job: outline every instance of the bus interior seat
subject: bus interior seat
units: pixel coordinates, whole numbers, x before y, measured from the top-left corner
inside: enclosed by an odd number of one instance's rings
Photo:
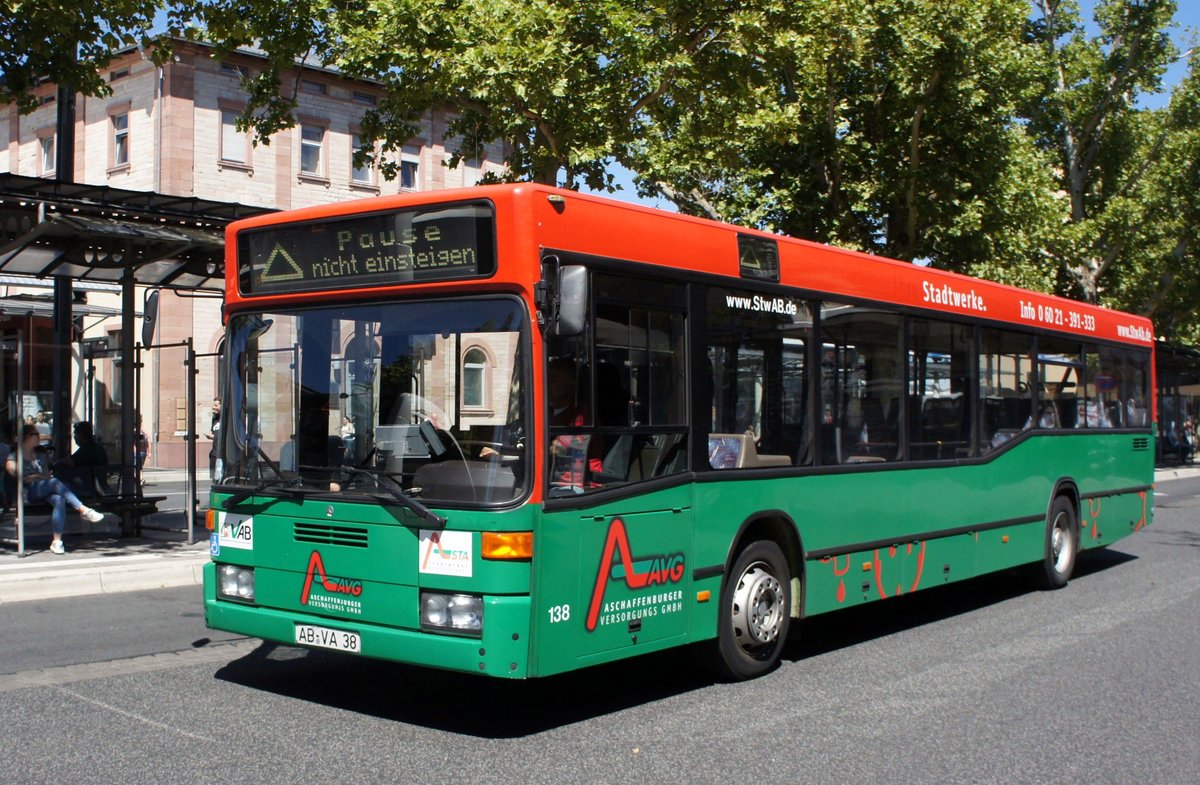
[[[593,477],[594,480],[602,484],[626,482],[629,478],[630,466],[634,453],[636,437],[632,434],[626,433],[620,435],[606,452],[602,460],[602,468],[599,476]]]
[[[656,465],[660,450],[657,437],[643,438],[639,449],[631,455],[628,476],[629,481],[633,482],[654,477]]]
[[[1064,396],[1058,400],[1058,410],[1060,421],[1060,427],[1066,429],[1072,429],[1082,425],[1079,421],[1078,416],[1079,412],[1078,399],[1074,396]]]
[[[710,445],[718,441],[737,444],[738,453],[733,466],[727,468],[755,468],[789,466],[793,465],[788,455],[760,455],[757,451],[754,435],[750,433],[734,434],[722,434],[714,433],[709,435]]]
[[[883,401],[875,396],[857,399],[860,424],[843,433],[845,462],[850,462],[848,457],[868,455],[881,460],[888,461],[897,459],[898,445],[896,424],[899,406],[896,398],[889,400],[888,412],[886,416]],[[866,444],[862,439],[865,428],[867,439]]]
[[[601,475],[595,479],[602,483],[635,482],[676,473],[683,471],[687,460],[687,453],[683,448],[686,443],[686,436],[682,434],[635,435],[626,433],[620,436],[604,457]]]
[[[656,476],[666,476],[686,471],[688,462],[687,439],[686,434],[664,434],[655,438],[662,439],[656,466]]]

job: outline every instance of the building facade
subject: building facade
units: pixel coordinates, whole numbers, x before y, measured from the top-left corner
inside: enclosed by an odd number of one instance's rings
[[[386,181],[375,167],[355,167],[361,117],[383,97],[377,84],[346,78],[331,70],[303,67],[282,79],[297,94],[296,126],[273,135],[269,144],[257,144],[235,124],[248,99],[240,83],[263,67],[263,59],[247,49],[218,60],[210,47],[176,40],[174,58],[160,68],[135,49],[120,55],[109,67],[107,77],[113,95],[101,98],[76,96],[73,182],[283,209],[404,192],[472,186],[488,172],[503,173],[506,152],[501,144],[489,145],[482,159],[447,167],[454,141],[446,138],[450,109],[431,110],[419,123],[419,134],[389,159],[398,166],[399,177]],[[172,468],[184,466],[187,413],[181,344],[189,338],[198,354],[196,420],[201,437],[208,434],[211,407],[218,390],[216,357],[222,346],[220,296],[173,290],[162,290],[154,344],[172,347],[142,352],[138,391],[119,390],[119,360],[109,347],[119,346],[120,287],[77,286],[77,334],[73,343],[72,406],[75,419],[92,419],[109,452],[120,442],[119,409],[135,396],[152,449],[147,465]],[[49,385],[53,375],[52,328],[46,305],[52,281],[0,276],[0,336],[7,348],[0,369],[0,398],[8,424],[38,409],[50,410]],[[35,89],[40,108],[24,116],[13,106],[0,107],[0,172],[53,179],[59,175],[56,155],[57,87],[48,83]],[[19,384],[12,346],[19,333],[27,346],[24,375]],[[197,448],[200,466],[206,465],[208,448],[202,437]]]

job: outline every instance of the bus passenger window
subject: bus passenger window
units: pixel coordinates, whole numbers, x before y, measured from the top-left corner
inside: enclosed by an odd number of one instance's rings
[[[951,460],[972,456],[972,425],[975,406],[971,392],[973,329],[968,325],[913,318],[910,322],[908,419],[909,423],[909,459],[914,460]]]
[[[1040,416],[1037,428],[1073,429],[1086,427],[1086,416],[1083,410],[1085,401],[1082,379],[1083,368],[1081,346],[1078,342],[1043,336],[1038,340],[1038,372]],[[1052,424],[1048,421],[1052,415],[1057,421]]]
[[[821,433],[821,459],[823,464],[852,464],[896,461],[900,459],[899,428],[900,399],[904,392],[905,367],[900,346],[901,316],[877,308],[826,302],[822,304],[822,365],[820,413]]]
[[[984,328],[981,332],[981,351],[979,359],[979,387],[983,410],[982,419],[981,450],[986,453],[999,447],[1032,426],[1032,389],[1029,383],[1033,377],[1032,336]]]
[[[811,341],[812,318],[809,302],[785,296],[769,296],[747,291],[712,288],[708,297],[707,366],[699,374],[711,394],[711,413],[700,413],[710,418],[709,468],[720,469],[812,464],[812,438],[809,426],[808,348]]]

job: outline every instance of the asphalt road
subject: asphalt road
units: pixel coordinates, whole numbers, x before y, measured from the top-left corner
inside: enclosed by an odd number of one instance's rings
[[[540,681],[507,683],[240,640],[204,629],[195,588],[1,606],[0,719],[6,750],[0,757],[0,783],[520,783],[1068,783],[1196,784],[1200,774],[1200,479],[1161,483],[1155,525],[1083,560],[1073,582],[1061,592],[1033,592],[1012,575],[996,576],[808,621],[778,670],[757,681],[736,685],[717,684],[675,652]]]

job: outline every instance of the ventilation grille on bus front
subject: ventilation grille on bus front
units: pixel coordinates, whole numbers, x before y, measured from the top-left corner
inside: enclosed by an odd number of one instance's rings
[[[366,528],[312,523],[305,523],[297,522],[294,526],[294,540],[299,542],[367,548],[368,544],[368,533]]]
[[[1132,444],[1133,451],[1144,451],[1149,449],[1150,441],[1148,437],[1134,437]]]

